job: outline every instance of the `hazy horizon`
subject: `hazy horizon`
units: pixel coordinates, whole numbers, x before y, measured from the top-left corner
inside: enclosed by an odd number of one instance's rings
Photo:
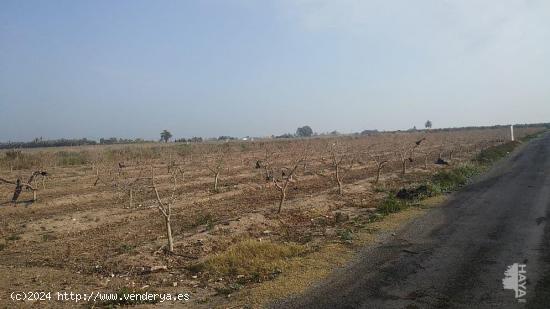
[[[0,141],[26,141],[41,136],[47,139],[112,137],[157,139],[163,128],[171,131],[174,137],[261,136],[293,133],[298,126],[309,125],[317,132],[359,132],[366,129],[390,130],[423,128],[426,120],[432,120],[435,128],[550,122],[550,77],[550,2],[541,0],[471,1],[450,0],[394,1],[327,0],[233,1],[209,0],[205,1],[1,1],[0,6]]]
[[[423,126],[413,126],[412,128],[402,129],[396,129],[380,130],[376,128],[365,129],[357,131],[345,132],[338,130],[326,131],[320,132],[313,130],[313,137],[332,135],[335,131],[338,135],[346,136],[345,135],[361,134],[364,131],[377,131],[380,133],[405,132],[411,132],[434,131],[451,129],[452,130],[458,130],[475,128],[482,129],[490,129],[496,126],[506,128],[511,124],[494,124],[490,125],[470,126],[438,127],[433,127],[428,129]],[[74,140],[79,140],[84,139],[97,141],[98,142],[102,139],[108,139],[112,138],[134,140],[140,139],[146,142],[163,141],[160,137],[161,132],[160,130],[157,137],[146,138],[138,136],[128,136],[124,137],[116,136],[87,137],[85,136],[53,137],[49,138],[42,136],[37,136],[31,139],[11,140],[0,140],[0,143],[19,143],[32,142],[37,139],[46,141],[63,140],[61,139]],[[178,139],[190,139],[195,137],[199,137],[208,140],[215,140],[221,137],[228,137],[240,139],[245,138],[271,138],[289,134],[297,136],[295,130],[288,130],[290,131],[275,134],[259,135],[252,135],[234,136],[223,134],[216,136],[180,136],[173,135],[170,140],[172,142]],[[514,125],[545,125],[549,123],[519,123]],[[167,130],[171,133],[173,131]]]

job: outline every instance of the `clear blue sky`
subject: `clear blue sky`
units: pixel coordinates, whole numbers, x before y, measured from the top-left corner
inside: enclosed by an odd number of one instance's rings
[[[550,1],[542,0],[420,0],[416,1],[320,0],[86,1],[0,1],[0,141],[67,137],[131,137],[158,138],[160,130],[169,129],[176,137],[229,135],[236,136],[258,136],[294,132],[297,126],[308,124],[317,132],[337,130],[343,133],[365,129],[406,129],[430,119],[438,127],[550,121]]]

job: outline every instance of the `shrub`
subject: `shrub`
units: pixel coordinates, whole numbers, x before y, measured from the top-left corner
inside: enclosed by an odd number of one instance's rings
[[[395,213],[407,208],[408,206],[407,202],[404,201],[396,198],[395,194],[391,193],[390,193],[377,208],[378,208],[378,211],[385,215],[387,215],[391,213]]]
[[[451,170],[440,171],[433,176],[431,180],[432,189],[434,193],[442,193],[449,192],[455,190],[464,185],[473,177],[481,173],[484,169],[480,166],[475,164],[465,164]]]
[[[353,231],[352,230],[348,228],[348,229],[339,230],[337,234],[342,241],[346,242],[351,243],[354,237],[353,235]]]
[[[404,188],[397,192],[396,197],[400,199],[409,200],[413,201],[416,200],[421,200],[421,199],[435,195],[438,193],[434,189],[432,184],[424,184],[417,187],[410,189],[408,189]]]

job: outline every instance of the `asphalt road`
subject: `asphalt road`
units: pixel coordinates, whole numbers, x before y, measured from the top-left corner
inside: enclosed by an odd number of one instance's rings
[[[377,246],[366,248],[356,262],[335,272],[324,282],[309,290],[303,295],[273,304],[273,308],[550,308],[550,208],[550,133],[523,145],[508,158],[501,161],[488,173],[450,198],[442,207],[435,208],[406,226],[398,233]],[[527,272],[526,295],[518,300],[513,290],[504,289],[502,282],[507,267],[515,263],[525,264]]]

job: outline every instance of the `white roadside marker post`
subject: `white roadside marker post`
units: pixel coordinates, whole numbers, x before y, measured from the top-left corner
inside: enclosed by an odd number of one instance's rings
[[[510,127],[511,137],[511,141],[514,141],[514,129],[512,124]]]

